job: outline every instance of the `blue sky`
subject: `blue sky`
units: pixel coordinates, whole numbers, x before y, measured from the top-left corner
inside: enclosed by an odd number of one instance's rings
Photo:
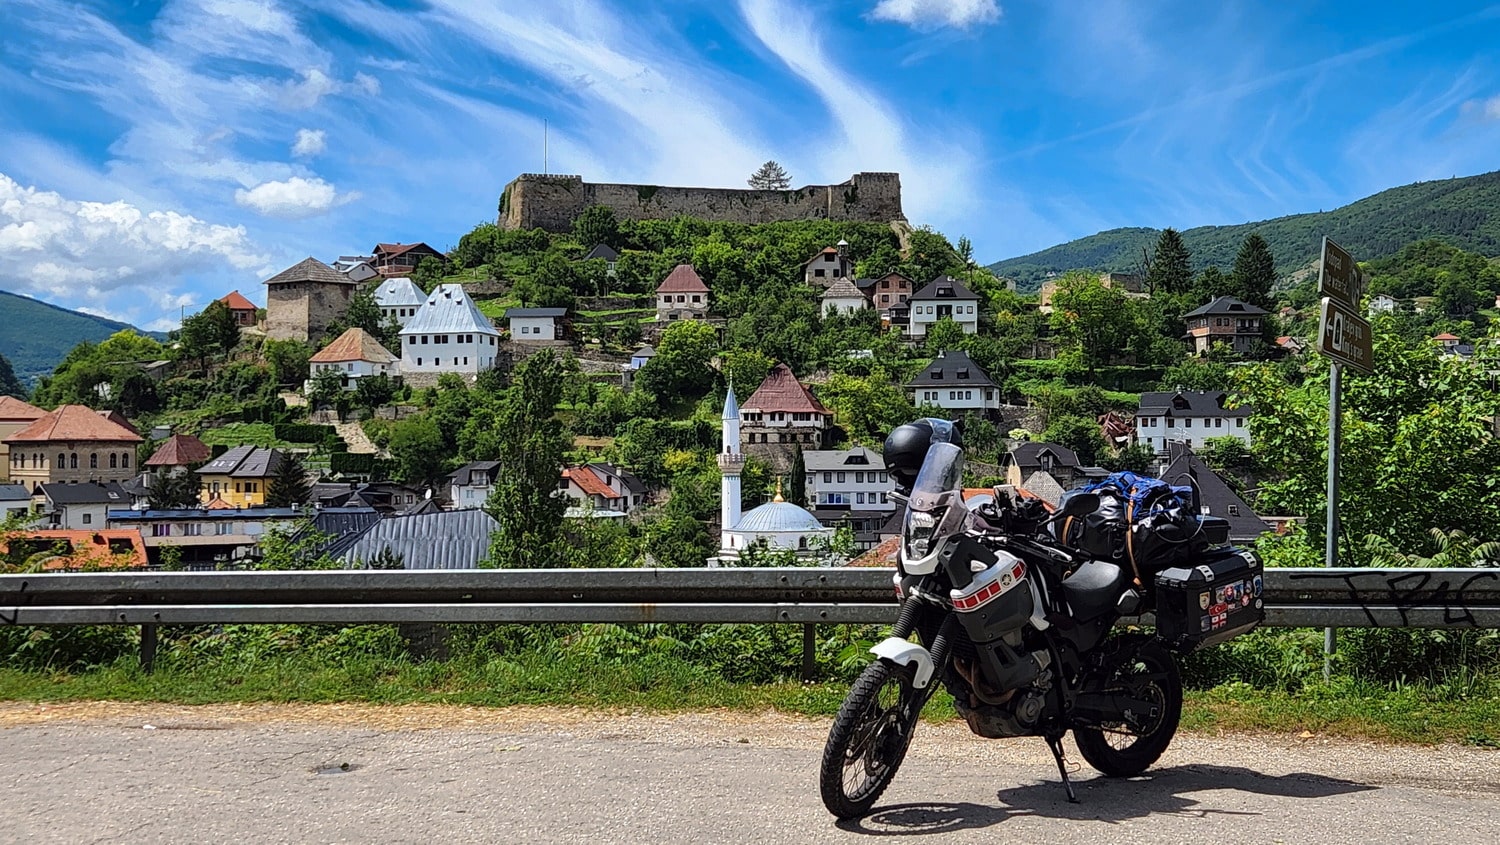
[[[978,259],[996,261],[1110,227],[1226,224],[1334,207],[1396,184],[1500,169],[1500,6],[1477,3],[1306,2],[1297,3],[956,0],[4,0],[0,19],[0,288],[162,329],[233,287],[263,303],[261,279],[309,254],[327,260],[386,241],[424,240],[441,249],[495,213],[499,191],[517,173],[542,169],[542,120],[549,122],[548,169],[602,181],[735,186],[768,157],[786,164],[796,184],[837,182],[860,170],[899,170],[911,220],[973,241]]]

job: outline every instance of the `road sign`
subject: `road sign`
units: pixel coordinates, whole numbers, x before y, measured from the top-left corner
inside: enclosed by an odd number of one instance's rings
[[[1358,306],[1364,287],[1364,277],[1352,255],[1324,236],[1320,268],[1318,289],[1320,296],[1331,297],[1349,306]]]
[[[1321,316],[1319,330],[1319,351],[1337,362],[1366,373],[1373,373],[1373,350],[1370,323],[1352,309],[1331,297],[1324,297],[1321,301]]]

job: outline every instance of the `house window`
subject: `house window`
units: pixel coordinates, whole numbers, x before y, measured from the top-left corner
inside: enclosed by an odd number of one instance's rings
[[[1227,505],[1227,512],[1229,516],[1238,516],[1240,515],[1238,506],[1234,504]]]
[[[854,472],[854,477],[855,483],[864,483],[864,472],[860,471]]]
[[[823,474],[823,483],[827,484],[832,483],[832,472],[825,471]]]
[[[691,296],[691,303],[697,304],[701,302],[701,296],[696,294]]]
[[[60,470],[65,468],[65,455],[62,453],[58,453],[56,463],[56,469]]]
[[[152,537],[163,537],[170,536],[170,524],[161,523],[163,524],[152,524]]]
[[[227,535],[232,533],[232,524],[225,522],[221,522],[215,526],[216,531],[214,532],[218,535]]]
[[[826,272],[823,268],[818,268],[814,270],[815,277],[820,278],[825,277]]]
[[[183,536],[201,536],[201,524],[193,523],[184,523],[182,527],[183,529]]]
[[[1236,418],[1236,427],[1243,428],[1245,422],[1244,418]]]
[[[92,523],[92,514],[86,512],[82,514],[82,524],[88,525]]]
[[[846,482],[846,473],[841,471],[837,473],[837,482],[841,484]]]
[[[1223,418],[1215,418],[1215,428],[1223,428]]]
[[[429,335],[421,335],[421,342],[423,345],[427,345],[429,341]]]
[[[1193,422],[1192,418],[1185,418],[1184,423],[1184,428],[1191,428]]]
[[[463,365],[466,366],[468,365],[468,356],[464,356],[463,359]]]
[[[419,357],[415,360],[418,366],[422,366],[423,362],[423,358]]]
[[[97,469],[99,465],[97,453],[91,453],[90,458],[90,469]]]
[[[112,469],[118,469],[118,458],[116,453],[110,453],[109,457],[110,467]]]
[[[856,504],[865,504],[865,495],[862,491],[856,494]]]

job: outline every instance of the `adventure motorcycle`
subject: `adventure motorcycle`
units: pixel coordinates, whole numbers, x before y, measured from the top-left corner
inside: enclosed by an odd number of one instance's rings
[[[886,468],[897,481],[897,502],[906,505],[895,584],[902,605],[891,636],[870,650],[877,657],[856,680],[832,726],[820,767],[820,790],[825,806],[839,819],[864,816],[890,783],[908,750],[921,710],[941,682],[973,732],[987,738],[1039,736],[1051,747],[1069,800],[1077,802],[1060,741],[1070,729],[1083,759],[1107,776],[1135,776],[1162,756],[1178,728],[1183,689],[1173,652],[1184,653],[1248,632],[1263,619],[1260,564],[1252,554],[1224,545],[1228,524],[1199,515],[1195,494],[1191,506],[1138,508],[1128,495],[1073,490],[1051,514],[1038,499],[1015,499],[998,488],[972,511],[961,490],[963,453],[955,426],[943,420],[924,420],[894,430],[886,444]],[[1121,619],[1155,613],[1155,633],[1110,634]],[[1129,477],[1132,481],[1166,488],[1159,481]]]

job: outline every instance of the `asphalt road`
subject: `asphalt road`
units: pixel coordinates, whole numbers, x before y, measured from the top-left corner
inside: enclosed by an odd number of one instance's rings
[[[1466,748],[1414,748],[1277,736],[1181,736],[1159,768],[1140,779],[1109,782],[1084,769],[1076,773],[1082,804],[1068,805],[1041,741],[981,742],[954,725],[923,725],[901,773],[871,817],[856,825],[837,826],[816,797],[816,765],[827,722],[774,715],[695,714],[664,717],[543,710],[476,711],[449,708],[69,706],[0,705],[0,843],[164,842],[808,843],[871,842],[891,835],[912,842],[1229,843],[1495,843],[1500,837],[1500,752]]]

